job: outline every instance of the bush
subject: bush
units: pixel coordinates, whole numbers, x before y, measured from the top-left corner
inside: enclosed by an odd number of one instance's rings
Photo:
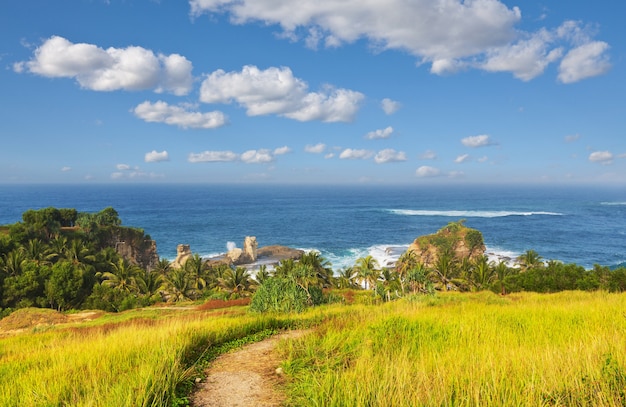
[[[250,310],[254,312],[302,312],[308,306],[308,296],[306,291],[292,280],[278,277],[273,277],[265,280],[257,290],[250,305]]]

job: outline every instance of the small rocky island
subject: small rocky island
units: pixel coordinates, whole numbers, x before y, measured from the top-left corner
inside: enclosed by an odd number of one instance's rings
[[[288,259],[298,260],[306,253],[302,250],[280,245],[272,245],[259,248],[256,237],[252,236],[246,236],[244,240],[243,248],[234,248],[228,251],[225,255],[206,259],[206,263],[211,267],[223,265],[232,266],[239,266],[247,268],[254,268],[261,265],[277,265],[280,261]],[[172,267],[177,268],[182,267],[187,260],[193,256],[189,244],[179,244],[177,247],[177,257],[172,263]]]

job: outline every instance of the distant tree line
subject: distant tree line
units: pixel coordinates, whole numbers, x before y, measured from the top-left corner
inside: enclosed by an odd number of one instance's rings
[[[306,253],[300,260],[283,260],[270,271],[264,265],[253,275],[246,268],[224,265],[212,266],[196,254],[180,268],[175,267],[166,259],[161,259],[149,271],[120,256],[115,249],[115,238],[120,236],[140,240],[149,239],[142,229],[122,227],[117,211],[110,207],[96,213],[78,212],[74,209],[49,208],[25,211],[21,222],[0,227],[0,317],[15,309],[29,307],[47,307],[59,310],[80,309],[98,309],[116,311],[163,302],[193,301],[218,298],[227,299],[252,297],[251,309],[255,311],[297,311],[309,306],[340,299],[331,289],[369,290],[374,301],[388,301],[408,295],[431,294],[439,290],[477,291],[489,290],[502,294],[521,291],[548,293],[566,290],[604,290],[612,292],[626,292],[626,267],[613,269],[598,265],[589,270],[577,265],[543,260],[537,252],[529,250],[518,258],[515,266],[491,261],[485,256],[473,260],[456,258],[451,251],[442,251],[433,265],[425,266],[413,251],[406,251],[393,267],[381,267],[372,256],[360,257],[353,266],[333,271],[331,264],[317,252]],[[482,245],[482,234],[466,235],[474,245]]]

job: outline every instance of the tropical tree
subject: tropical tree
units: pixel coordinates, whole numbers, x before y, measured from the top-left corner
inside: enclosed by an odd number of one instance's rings
[[[484,289],[488,287],[495,278],[495,271],[492,263],[490,263],[488,257],[483,255],[475,260],[472,267],[470,275],[470,283],[474,288],[474,289],[479,291]]]
[[[442,285],[443,289],[450,290],[453,285],[453,279],[456,277],[455,272],[455,261],[454,257],[450,251],[444,251],[439,255],[431,273],[430,273],[433,278]]]
[[[358,274],[354,267],[344,267],[338,271],[338,275],[336,279],[336,284],[337,288],[343,289],[356,288],[361,288],[357,282]]]
[[[368,287],[375,287],[378,280],[380,274],[380,270],[378,262],[373,256],[370,255],[357,259],[354,267],[357,272],[358,278],[361,283],[365,285],[365,289],[368,289]]]
[[[530,269],[536,268],[543,267],[544,263],[543,264],[542,258],[536,251],[532,250],[528,250],[517,258],[521,269],[521,271],[527,271]]]
[[[295,260],[291,259],[284,259],[279,262],[279,264],[274,268],[273,275],[276,277],[286,278],[291,274],[294,269],[296,265]]]
[[[263,284],[263,282],[269,278],[270,278],[270,273],[267,269],[267,265],[261,265],[254,278],[256,284],[259,285]]]
[[[120,258],[117,263],[112,264],[112,272],[105,272],[101,274],[103,280],[102,284],[106,286],[114,288],[116,290],[129,293],[135,293],[139,292],[139,284],[138,280],[142,271],[139,267],[131,263],[127,260],[123,258]]]
[[[53,258],[47,246],[43,242],[43,241],[37,238],[33,238],[35,239],[30,239],[25,247],[25,254],[29,260],[34,261],[37,265],[44,264],[49,264],[51,259]]]
[[[218,279],[218,287],[222,290],[229,294],[229,296],[234,297],[249,296],[252,292],[252,281],[248,270],[242,267],[238,267],[234,269],[229,269],[225,271],[222,277]]]
[[[297,263],[308,268],[316,275],[317,282],[326,289],[332,285],[333,273],[331,263],[320,254],[320,252],[313,250],[303,255]]]
[[[77,305],[78,301],[79,293],[83,284],[83,273],[81,269],[74,266],[71,262],[64,260],[54,264],[51,269],[51,274],[45,285],[45,294],[51,308],[55,308],[60,311],[69,309],[73,305]]]
[[[11,276],[16,276],[21,275],[23,271],[26,264],[28,260],[25,251],[22,246],[11,251],[4,257],[4,261],[2,267],[2,271],[4,271],[6,275]]]
[[[195,289],[188,271],[183,268],[173,268],[166,278],[167,296],[167,301],[174,302],[188,300],[195,295]]]
[[[407,278],[408,273],[418,265],[419,261],[416,253],[412,250],[407,250],[401,255],[396,264],[396,270],[398,274],[401,291],[404,295],[405,289],[404,285]]]
[[[399,278],[398,273],[394,270],[387,268],[383,268],[380,273],[376,290],[377,294],[386,301],[390,301],[392,292],[397,292],[400,287]]]
[[[191,283],[192,290],[191,295],[192,299],[196,299],[200,297],[200,293],[207,285],[207,278],[206,274],[207,268],[205,265],[205,263],[199,254],[195,253],[193,256],[186,261],[183,267],[187,273]]]
[[[417,263],[414,267],[410,269],[407,275],[406,279],[410,287],[413,294],[424,290],[426,285],[428,281],[427,277],[428,273],[426,268],[423,263]]]
[[[504,282],[505,278],[510,274],[510,269],[507,264],[503,261],[499,261],[494,268],[495,280],[500,286],[501,295],[506,295],[506,288]]]

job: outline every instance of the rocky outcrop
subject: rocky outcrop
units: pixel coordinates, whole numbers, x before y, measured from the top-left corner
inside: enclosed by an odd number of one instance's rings
[[[303,250],[290,248],[285,246],[275,245],[260,248],[257,252],[258,256],[258,260],[266,260],[280,262],[278,261],[289,259],[295,260],[299,260],[303,256],[305,252]]]
[[[446,252],[450,254],[457,260],[468,259],[473,260],[479,258],[484,255],[486,250],[483,239],[482,234],[477,230],[466,227],[462,221],[450,223],[434,234],[419,237],[411,244],[407,250],[414,252],[417,256],[419,261],[427,267],[431,267],[435,265],[442,254]]]
[[[232,249],[226,254],[226,258],[228,259],[231,264],[237,265],[248,264],[253,263],[257,261],[257,250],[258,244],[255,236],[246,236],[244,240],[244,244],[243,249],[237,248]]]
[[[190,249],[190,245],[186,244],[178,244],[177,247],[177,256],[175,260],[171,263],[170,267],[175,268],[182,268],[188,259],[192,257],[192,253]]]
[[[156,243],[154,240],[146,239],[143,233],[132,229],[126,229],[120,228],[110,239],[115,242],[114,246],[117,253],[129,262],[149,271],[153,269],[157,264],[159,260]]]

